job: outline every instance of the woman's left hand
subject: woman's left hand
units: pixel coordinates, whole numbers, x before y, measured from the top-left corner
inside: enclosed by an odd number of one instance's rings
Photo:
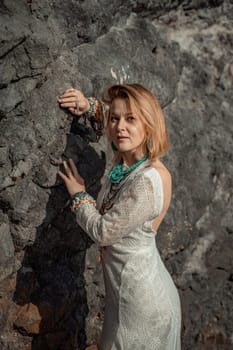
[[[65,161],[63,163],[65,174],[63,172],[59,171],[58,170],[58,175],[62,178],[71,197],[78,192],[82,192],[85,191],[85,184],[83,179],[79,174],[75,165],[72,159],[69,159],[69,163]]]

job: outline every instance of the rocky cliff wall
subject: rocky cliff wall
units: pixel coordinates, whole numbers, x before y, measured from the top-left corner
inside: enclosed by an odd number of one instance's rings
[[[42,0],[3,0],[0,4],[1,25],[0,64],[0,219],[0,349],[57,350],[85,349],[85,344],[95,343],[102,326],[104,292],[97,248],[78,227],[66,204],[69,195],[56,175],[62,158],[73,157],[86,181],[88,191],[96,196],[99,190],[102,176],[109,164],[108,147],[104,137],[98,145],[90,128],[85,128],[57,106],[57,97],[70,86],[82,89],[88,95],[100,96],[108,85],[117,82],[139,82],[153,90],[162,104],[170,132],[172,147],[164,161],[173,175],[173,198],[170,210],[159,231],[158,242],[162,256],[179,289],[183,313],[183,326],[182,337],[183,349],[231,349],[233,342],[233,320],[232,209],[233,205],[232,188],[233,165],[232,161],[233,131],[232,116],[233,88],[233,2],[229,0],[221,1],[162,1],[82,0]]]

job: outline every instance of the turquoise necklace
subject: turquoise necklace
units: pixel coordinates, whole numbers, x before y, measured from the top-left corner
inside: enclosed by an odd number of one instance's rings
[[[109,178],[111,183],[118,183],[128,174],[135,169],[145,161],[148,157],[148,155],[145,155],[145,156],[135,163],[129,167],[123,169],[123,160],[121,160],[119,164],[118,164],[109,172],[108,177]]]

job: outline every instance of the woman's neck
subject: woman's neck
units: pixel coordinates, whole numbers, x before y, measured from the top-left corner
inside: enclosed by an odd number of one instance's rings
[[[125,151],[121,156],[122,158],[123,164],[126,168],[127,167],[131,166],[137,162],[145,156],[145,153],[143,152],[137,153],[139,154],[133,153],[128,153],[128,155]]]

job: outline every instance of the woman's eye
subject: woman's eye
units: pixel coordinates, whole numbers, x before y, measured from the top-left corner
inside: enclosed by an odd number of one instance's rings
[[[119,118],[116,116],[112,115],[110,119],[113,123],[114,122],[118,120]]]
[[[127,119],[128,121],[132,121],[135,120],[134,116],[128,116]]]

